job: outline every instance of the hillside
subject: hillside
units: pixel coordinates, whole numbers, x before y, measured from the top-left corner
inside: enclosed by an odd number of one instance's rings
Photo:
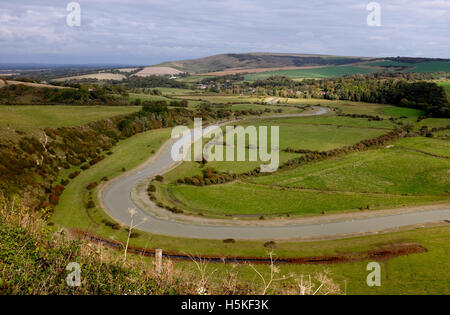
[[[215,55],[203,58],[162,63],[161,66],[173,67],[181,71],[193,73],[205,73],[230,69],[278,68],[281,67],[298,67],[336,65],[350,64],[367,60],[367,58],[353,57],[342,57],[319,55],[297,54],[258,53],[246,53],[244,54],[223,54]]]

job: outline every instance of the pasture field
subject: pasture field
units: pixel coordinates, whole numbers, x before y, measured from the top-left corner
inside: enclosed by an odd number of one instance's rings
[[[185,95],[195,95],[202,94],[203,92],[199,90],[185,89],[175,88],[159,87],[154,88],[158,90],[164,95],[170,96]]]
[[[438,72],[446,72],[446,73],[450,72],[450,62],[446,61],[431,61],[416,63],[411,63],[391,61],[387,60],[388,61],[382,61],[370,63],[366,64],[369,66],[381,67],[385,67],[389,68],[390,67],[395,68],[399,67],[406,68],[405,71],[408,72],[426,73],[431,72],[429,73]]]
[[[438,81],[437,83],[438,85],[443,87],[446,91],[449,96],[450,94],[450,81]]]
[[[255,127],[268,126],[268,141],[269,149],[271,144],[270,137],[270,126],[278,126],[280,131],[280,162],[284,163],[300,155],[295,153],[284,152],[285,148],[314,150],[323,151],[333,149],[347,145],[352,145],[362,140],[379,136],[388,132],[393,126],[389,121],[373,121],[369,122],[364,119],[355,119],[344,117],[328,116],[322,117],[273,118],[270,118],[257,121],[250,119],[236,124],[245,127],[250,125]],[[248,160],[250,148],[246,148],[246,161],[241,162],[215,161],[208,162],[207,166],[222,172],[241,173],[253,170],[262,164],[266,164],[258,160],[253,162]],[[175,183],[177,179],[188,176],[201,175],[203,167],[199,164],[195,162],[185,162],[174,170],[168,173],[164,176],[169,183]],[[204,144],[212,139],[204,139]],[[226,148],[217,144],[225,152]],[[230,138],[225,141],[230,144]],[[237,141],[235,136],[233,141]]]
[[[385,114],[395,117],[402,117],[404,116],[410,118],[417,118],[425,115],[425,111],[410,108],[400,107],[390,107],[385,109]]]
[[[275,111],[281,109],[282,111],[283,112],[279,114],[297,114],[302,112],[304,110],[299,108],[291,106],[279,105],[281,106],[266,105],[244,104],[234,104],[229,107],[229,109],[233,111],[252,110],[262,110],[269,109],[273,111]],[[276,115],[276,113],[271,112],[273,113],[265,113],[262,115]]]
[[[162,95],[154,95],[139,93],[129,93],[129,99],[131,102],[137,99],[139,99],[142,101],[148,100],[151,101],[158,101],[163,100],[169,102],[172,100]]]
[[[359,74],[369,74],[377,71],[378,70],[366,67],[354,66],[348,65],[346,66],[332,66],[320,68],[310,69],[285,70],[273,71],[259,73],[255,73],[249,74],[244,76],[246,81],[253,81],[265,79],[272,76],[285,76],[293,79],[296,78],[322,78],[337,77],[346,75]]]
[[[385,118],[389,118],[390,116],[389,112],[385,112],[393,108],[393,110],[401,110],[401,108],[393,106],[371,103],[360,102],[356,102],[337,100],[313,99],[298,99],[288,98],[290,99],[281,98],[281,103],[301,105],[307,106],[307,105],[332,107],[340,109],[345,114],[362,114],[366,115],[379,116]]]
[[[195,108],[198,105],[202,103],[202,101],[195,100],[196,96],[197,95],[191,95],[187,97],[182,96],[165,94],[161,95],[152,95],[140,93],[129,93],[129,100],[131,103],[139,98],[142,102],[147,100],[152,101],[165,101],[168,103],[172,102],[170,101],[175,101],[183,99],[188,99],[188,107],[191,109]]]
[[[249,96],[229,95],[197,95],[195,96],[181,96],[178,98],[182,99],[186,99],[200,101],[206,101],[212,103],[239,103],[252,102],[250,103],[259,102],[264,102],[266,98],[266,97]]]
[[[435,61],[431,62],[425,62],[414,64],[412,69],[405,70],[408,72],[428,73],[429,72],[442,72],[449,73],[450,71],[450,62],[446,61]]]
[[[258,215],[281,215],[287,213],[301,215],[321,214],[321,212],[352,211],[368,205],[372,208],[383,208],[425,203],[434,201],[449,200],[448,194],[450,185],[447,174],[450,170],[450,161],[444,157],[450,155],[450,150],[447,140],[418,137],[400,139],[391,147],[363,152],[319,162],[311,163],[297,168],[280,171],[268,176],[257,177],[226,184],[200,187],[187,185],[175,185],[177,179],[202,174],[203,165],[193,162],[186,162],[181,166],[165,175],[165,184],[157,184],[157,197],[172,206],[177,205],[188,212],[209,214],[215,216],[224,214],[231,215],[247,214]],[[318,150],[323,151],[357,143],[362,140],[376,137],[386,133],[395,126],[388,120],[376,121],[336,116],[329,114],[324,116],[295,118],[269,119],[258,122],[245,123],[241,125],[280,125],[280,163],[287,161],[300,154],[282,152],[285,148]],[[213,161],[206,165],[221,172],[241,173],[249,171],[265,163],[257,162],[221,162]],[[388,107],[384,111],[398,116],[402,115],[416,117],[419,113],[414,110],[400,108]],[[244,200],[237,198],[240,193],[251,197]]]
[[[287,171],[281,171],[273,175],[258,177],[226,184],[200,187],[184,185],[169,186],[173,196],[182,209],[216,215],[226,214],[231,215],[247,214],[256,215],[282,215],[288,213],[292,215],[319,215],[324,211],[328,213],[355,211],[362,207],[370,206],[370,209],[376,209],[428,203],[450,199],[448,195],[450,184],[448,173],[450,169],[450,162],[446,159],[441,159],[411,151],[393,148],[389,149],[363,152],[336,159],[313,163]],[[244,199],[237,197],[240,195],[250,196]]]
[[[403,148],[413,149],[428,153],[442,156],[446,156],[450,158],[450,142],[448,141],[434,138],[415,137],[409,138],[402,139],[396,142],[396,146]]]
[[[249,181],[256,184],[273,185],[284,187],[312,189],[327,191],[334,191],[368,193],[378,193],[396,195],[416,195],[420,196],[431,195],[445,195],[449,188],[450,180],[447,175],[450,168],[450,162],[446,159],[433,157],[422,153],[404,150],[415,145],[401,141],[410,139],[403,139],[399,141],[401,145],[379,150],[372,150],[348,155],[340,158],[312,163],[292,170],[282,171],[274,175],[255,178]],[[439,149],[439,144],[420,144]]]
[[[437,128],[450,126],[450,120],[445,118],[427,118],[417,123],[417,127],[420,128],[424,126],[426,126],[429,128]]]
[[[294,189],[265,185],[257,185],[244,182],[236,182],[228,184],[201,187],[181,185],[171,187],[171,193],[176,200],[179,207],[191,213],[216,216],[231,215],[235,216],[244,215],[275,217],[284,216],[309,216],[357,211],[361,208],[369,206],[373,209],[389,208],[430,203],[434,201],[448,201],[448,197],[430,196],[405,196],[370,193],[362,194],[351,194],[347,192],[337,192],[317,191],[305,189]],[[241,196],[249,196],[244,198]]]
[[[141,110],[139,106],[80,106],[54,105],[32,105],[28,106],[0,106],[0,127],[8,127],[20,130],[33,130],[48,127],[52,128],[76,126],[108,118],[119,115],[128,114]]]

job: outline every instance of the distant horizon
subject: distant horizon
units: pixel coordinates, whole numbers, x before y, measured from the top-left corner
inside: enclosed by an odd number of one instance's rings
[[[37,67],[68,67],[72,66],[79,67],[104,67],[115,67],[113,68],[122,67],[143,67],[156,66],[162,63],[171,62],[175,62],[185,60],[191,60],[204,58],[213,56],[217,55],[238,54],[252,54],[256,53],[267,54],[300,55],[313,55],[332,56],[339,57],[372,58],[380,59],[387,58],[413,58],[436,59],[449,60],[450,58],[440,57],[433,57],[423,56],[419,57],[415,56],[385,56],[381,57],[365,56],[340,55],[324,54],[302,53],[267,52],[238,52],[236,53],[226,53],[210,55],[200,57],[196,58],[184,58],[172,60],[169,60],[154,64],[150,64],[116,63],[50,63],[28,62],[0,62],[0,70],[9,70],[11,70],[7,68],[3,69],[3,67],[8,67],[19,66],[24,68],[28,66],[32,68]]]
[[[165,0],[113,0],[106,2],[102,0],[43,0],[38,2],[30,0],[17,0],[13,2],[0,2],[0,41],[2,48],[0,52],[0,63],[69,64],[127,64],[152,65],[170,61],[201,58],[222,53],[246,53],[266,51],[281,51],[287,53],[306,52],[339,56],[363,56],[374,57],[399,56],[441,58],[450,58],[450,1],[440,0],[377,0],[380,9],[376,19],[371,22],[371,0],[322,0],[318,1],[294,0],[271,1],[267,0]]]

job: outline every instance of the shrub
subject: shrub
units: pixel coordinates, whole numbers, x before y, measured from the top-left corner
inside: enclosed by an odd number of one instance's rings
[[[97,182],[93,182],[89,184],[88,184],[86,188],[87,190],[91,190],[95,188],[98,184]]]
[[[162,182],[164,180],[163,176],[159,175],[158,174],[155,178],[155,180],[156,180],[160,182]]]
[[[223,240],[223,243],[228,244],[234,244],[236,242],[235,239],[229,238],[231,239],[227,239]]]
[[[59,197],[54,195],[50,195],[49,197],[49,201],[51,204],[56,206],[59,202]]]
[[[95,202],[93,200],[89,200],[86,206],[87,209],[90,209],[95,207]]]
[[[273,249],[276,248],[276,243],[273,241],[269,241],[265,243],[264,242],[264,247]]]
[[[78,171],[74,172],[68,175],[70,176],[67,176],[71,179],[72,179],[78,176],[80,173],[81,172]]]

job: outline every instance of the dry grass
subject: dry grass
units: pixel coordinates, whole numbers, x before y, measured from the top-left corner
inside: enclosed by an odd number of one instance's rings
[[[38,87],[42,88],[45,87],[59,89],[70,88],[68,87],[63,87],[47,84],[36,83],[17,81],[12,80],[8,80],[5,82],[9,85],[24,85],[34,87]],[[3,87],[0,81],[0,88]]]
[[[165,75],[174,75],[182,73],[182,71],[180,71],[174,68],[168,67],[145,67],[144,69],[136,73],[135,75],[144,77],[147,76],[158,75],[156,76]]]
[[[192,255],[192,265],[176,265],[172,260],[164,259],[161,267],[149,263],[149,258],[137,255],[123,256],[116,251],[99,244],[94,244],[67,236],[64,230],[53,232],[46,224],[46,211],[34,212],[27,208],[17,199],[7,200],[0,191],[0,294],[31,294],[36,295],[61,294],[92,294],[96,295],[113,294],[127,295],[144,294],[164,295],[169,294],[214,295],[237,294],[342,294],[339,286],[326,274],[319,274],[313,278],[307,276],[308,282],[303,281],[304,276],[291,275],[275,278],[279,271],[274,258],[269,266],[251,267],[262,283],[241,280],[239,272],[243,269],[231,264],[224,276],[216,276],[216,271],[224,266],[210,263]],[[79,287],[70,287],[65,283],[70,272],[65,267],[74,262],[81,266],[81,281]],[[283,282],[283,285],[275,286],[275,282]],[[275,254],[271,253],[269,257],[273,258]]]
[[[289,67],[285,67],[263,68],[251,68],[247,69],[243,68],[235,68],[222,71],[220,71],[204,73],[198,74],[200,75],[211,76],[221,76],[248,73],[246,74],[255,73],[261,73],[271,71],[290,70],[307,69],[311,69],[322,68],[326,66],[306,66],[300,67],[290,66]]]
[[[112,73],[102,72],[103,73],[98,73],[83,75],[67,77],[55,79],[53,81],[57,82],[61,82],[75,80],[91,79],[104,80],[113,80],[120,81],[126,78],[126,76],[125,75]]]

